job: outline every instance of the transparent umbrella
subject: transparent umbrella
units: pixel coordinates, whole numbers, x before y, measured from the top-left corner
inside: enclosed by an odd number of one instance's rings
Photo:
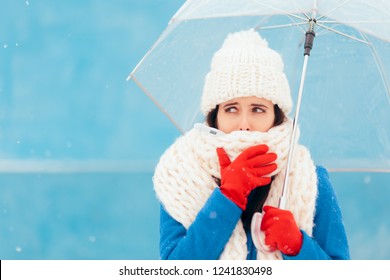
[[[289,80],[295,103],[295,124],[299,123],[301,133],[300,142],[309,148],[316,163],[326,166],[331,171],[353,171],[390,172],[390,1],[337,0],[304,0],[296,1],[274,0],[188,0],[176,13],[161,36],[131,73],[129,77],[142,89],[173,122],[182,133],[186,132],[196,123],[205,120],[200,111],[200,100],[205,76],[209,70],[212,55],[220,46],[228,33],[251,28],[255,28],[268,42],[270,47],[277,51],[283,56],[286,74]],[[303,56],[305,45],[310,45],[315,40],[309,56],[310,47],[306,48],[307,53]]]

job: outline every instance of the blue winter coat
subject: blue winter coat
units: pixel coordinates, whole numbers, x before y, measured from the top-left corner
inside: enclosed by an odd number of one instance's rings
[[[235,204],[223,195],[217,187],[212,193],[210,197],[198,214],[195,220],[187,230],[183,225],[171,217],[161,205],[160,214],[160,259],[170,259],[211,260],[219,258],[234,229],[242,214],[242,210]],[[295,256],[288,256],[283,254],[283,259],[295,259],[300,260],[317,259],[321,260],[332,259],[350,259],[348,243],[340,209],[336,197],[334,190],[329,180],[327,170],[321,167],[317,167],[318,185],[318,194],[316,202],[316,210],[314,220],[313,237],[309,237],[302,229],[303,239],[303,244],[299,254]],[[247,232],[247,240],[248,254],[247,259],[256,259],[256,250],[249,232]]]

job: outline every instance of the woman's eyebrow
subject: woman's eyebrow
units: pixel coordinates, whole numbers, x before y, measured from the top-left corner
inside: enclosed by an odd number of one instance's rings
[[[237,102],[230,102],[232,103],[228,103],[222,106],[225,107],[223,108],[230,106],[236,105],[239,103]]]
[[[268,106],[264,104],[256,103],[252,103],[251,106],[256,107],[263,107],[268,108]]]

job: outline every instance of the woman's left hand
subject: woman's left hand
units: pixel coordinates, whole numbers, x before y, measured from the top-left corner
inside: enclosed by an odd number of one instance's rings
[[[293,216],[292,212],[270,206],[264,206],[263,210],[264,214],[261,224],[261,229],[265,234],[265,244],[269,246],[271,250],[279,250],[283,253],[287,255],[297,255],[302,247],[302,234],[299,229],[297,225]]]

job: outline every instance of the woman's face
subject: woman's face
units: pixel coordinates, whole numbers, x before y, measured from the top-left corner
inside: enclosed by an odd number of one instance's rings
[[[218,129],[226,133],[238,130],[242,130],[266,132],[273,126],[275,118],[274,104],[266,99],[252,96],[250,97],[242,97],[233,99],[223,103],[219,104],[217,115],[217,125]]]

